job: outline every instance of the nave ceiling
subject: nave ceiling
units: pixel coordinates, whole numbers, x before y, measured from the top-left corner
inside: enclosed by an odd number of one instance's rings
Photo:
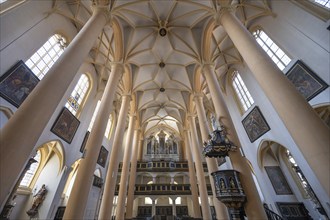
[[[225,80],[226,74],[232,65],[242,63],[242,58],[221,26],[216,25],[214,21],[222,7],[232,1],[200,0],[118,0],[109,2],[109,23],[103,30],[90,53],[86,61],[94,65],[98,75],[97,85],[99,90],[103,89],[111,70],[110,64],[117,62],[124,63],[128,74],[122,80],[118,89],[118,94],[129,93],[134,94],[135,106],[142,126],[146,131],[160,125],[168,127],[179,133],[183,127],[185,119],[188,113],[193,111],[191,94],[202,92],[207,95],[208,91],[199,68],[204,63],[213,63],[220,82]],[[92,14],[92,5],[96,3],[103,4],[108,2],[104,0],[55,0],[51,13],[56,13],[68,18],[79,31],[87,21]],[[272,15],[268,0],[233,0],[232,7],[240,20],[248,27],[254,20],[264,16]],[[120,28],[123,44],[119,51],[114,35],[116,28]],[[160,28],[166,29],[166,36],[160,36]],[[213,105],[207,104],[208,109]]]

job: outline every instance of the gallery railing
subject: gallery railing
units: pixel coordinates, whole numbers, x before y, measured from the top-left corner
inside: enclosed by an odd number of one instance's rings
[[[137,164],[137,172],[189,172],[189,168],[188,163],[187,161],[138,161]],[[206,163],[203,163],[203,166],[204,172],[208,172]],[[117,171],[121,172],[121,171],[123,164],[122,161],[119,165],[119,170]]]
[[[268,220],[284,220],[282,217],[268,208],[264,206],[264,207]]]
[[[135,190],[134,194],[137,195],[191,195],[190,184],[136,184],[135,186]],[[207,184],[207,190],[209,195],[212,195],[212,192],[211,185]],[[120,185],[116,185],[115,195],[118,195]]]

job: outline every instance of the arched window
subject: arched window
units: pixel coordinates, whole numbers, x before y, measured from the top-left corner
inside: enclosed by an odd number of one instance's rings
[[[28,59],[25,63],[40,80],[42,79],[51,67],[53,65],[63,52],[66,46],[66,39],[62,36],[58,34],[56,34],[51,37],[48,40],[43,46]]]
[[[241,77],[238,71],[234,71],[232,77],[232,84],[238,100],[239,100],[241,108],[245,113],[252,105],[253,105],[254,101],[246,86]]]
[[[81,110],[82,105],[86,98],[86,95],[90,87],[90,83],[89,79],[86,74],[82,74],[79,80],[71,94],[65,106],[67,108],[75,115]]]
[[[94,123],[95,121],[95,119],[99,109],[101,101],[99,100],[97,103],[96,107],[94,111],[93,115],[88,128],[88,131],[91,131]],[[107,125],[104,136],[109,139],[110,139],[111,135],[112,119],[111,113],[110,116],[109,116]]]
[[[266,52],[271,58],[278,67],[281,71],[282,70],[289,64],[291,60],[285,52],[270,38],[269,37],[263,30],[259,28],[253,32],[253,34],[259,44]]]
[[[291,168],[294,172],[301,185],[301,186],[305,192],[308,199],[310,199],[311,202],[314,203],[314,207],[322,214],[323,213],[325,213],[325,211],[322,205],[316,195],[310,184],[308,182],[302,171],[296,162],[289,150],[286,150],[286,153],[287,159]]]
[[[111,114],[108,120],[107,125],[105,132],[105,137],[108,139],[110,139],[111,135],[112,119],[112,116]]]
[[[92,117],[88,128],[88,131],[91,132],[94,122],[100,106],[101,101],[99,99],[98,101]]]
[[[30,187],[30,185],[35,174],[38,168],[40,163],[41,155],[40,151],[38,150],[36,155],[35,155],[33,159],[37,161],[36,162],[31,164],[30,168],[27,170],[19,185],[25,187]]]
[[[152,204],[152,199],[149,197],[145,197],[145,204],[147,205],[148,204]]]

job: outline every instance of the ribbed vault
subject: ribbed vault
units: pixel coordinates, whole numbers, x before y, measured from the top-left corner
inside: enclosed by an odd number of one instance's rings
[[[213,0],[194,1],[190,0],[173,1],[169,0],[123,0],[117,1],[63,0],[54,0],[53,8],[50,13],[57,13],[70,20],[79,31],[92,14],[92,5],[97,4],[108,4],[110,19],[109,24],[103,30],[90,53],[86,61],[94,65],[98,75],[97,89],[103,89],[111,71],[110,63],[123,62],[130,77],[126,77],[131,82],[127,82],[123,78],[117,94],[130,93],[135,97],[135,107],[140,119],[141,126],[148,130],[156,126],[166,126],[180,133],[191,102],[190,94],[200,91],[207,93],[207,87],[201,74],[196,75],[198,67],[206,61],[215,64],[215,70],[219,78],[228,72],[231,66],[242,62],[240,55],[221,26],[216,25],[214,21],[225,1],[232,4],[232,8],[244,25],[249,26],[252,21],[262,16],[271,15],[271,10],[266,0],[217,1]],[[118,52],[118,46],[115,41],[116,28],[121,30],[122,43],[122,51]],[[198,81],[201,85],[196,85],[196,77],[201,77]]]

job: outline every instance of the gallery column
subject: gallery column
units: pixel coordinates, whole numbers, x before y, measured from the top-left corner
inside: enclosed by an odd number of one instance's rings
[[[203,219],[207,220],[211,220],[212,219],[209,202],[208,201],[208,196],[205,179],[200,150],[199,150],[197,133],[195,121],[195,116],[189,116],[190,127],[191,133],[191,142],[192,144],[193,154],[195,161],[197,175],[198,185],[200,195],[202,211],[202,215]]]
[[[38,139],[62,98],[84,60],[87,56],[95,41],[108,20],[108,10],[104,7],[95,7],[92,16],[79,32],[60,57],[44,77],[38,84],[18,109],[1,130],[0,143],[0,174],[6,178],[0,178],[0,204],[2,204],[10,193],[11,189],[29,157]]]
[[[132,219],[133,217],[133,212],[134,196],[136,177],[137,165],[137,161],[139,145],[142,145],[142,143],[139,139],[140,131],[136,123],[136,127],[134,132],[133,143],[133,150],[131,160],[131,164],[129,182],[127,197],[126,216],[125,220],[126,219]]]
[[[277,112],[294,140],[325,190],[330,196],[330,174],[329,135],[330,131],[326,124],[322,121],[310,105],[285,76],[266,53],[258,44],[251,34],[241,22],[228,10],[225,9],[220,12],[219,20],[232,41],[244,59],[251,71]]]
[[[220,122],[226,129],[228,138],[230,140],[237,146],[237,151],[233,152],[228,152],[234,169],[240,172],[240,178],[245,193],[247,197],[247,201],[245,205],[245,211],[249,219],[268,219],[265,212],[252,176],[251,170],[245,158],[241,154],[239,149],[241,146],[228,110],[226,105],[223,99],[222,92],[219,85],[216,77],[211,65],[204,65],[203,72],[207,83],[209,88],[212,99],[217,116],[217,120],[221,119]]]
[[[189,173],[189,177],[190,187],[192,195],[192,199],[194,218],[202,218],[200,210],[199,202],[198,198],[198,194],[197,185],[195,168],[192,157],[191,150],[191,144],[189,144],[188,132],[189,131],[185,129],[184,132],[184,139],[185,147],[186,157],[188,161]]]
[[[219,170],[218,169],[217,162],[215,158],[206,158],[206,159],[209,175],[213,196],[213,201],[216,213],[218,219],[229,219],[227,208],[226,206],[217,199],[216,194],[213,177],[211,174],[212,173]],[[194,101],[195,103],[198,116],[201,133],[204,143],[204,141],[208,141],[210,133],[210,132],[206,115],[203,104],[203,98],[202,94],[200,94],[194,96]]]
[[[109,118],[111,111],[116,89],[119,81],[122,75],[124,70],[123,65],[119,64],[112,65],[112,72],[111,72],[102,97],[98,113],[95,119],[94,124],[86,144],[84,155],[86,156],[81,160],[77,174],[68,202],[63,219],[82,219],[84,215],[85,208],[87,201],[89,193],[90,188],[92,184],[93,179],[93,175],[97,161],[98,156],[101,148],[104,135],[108,120],[104,120]]]
[[[111,215],[113,206],[113,201],[116,184],[118,170],[119,164],[119,150],[122,146],[124,131],[125,131],[126,121],[127,113],[128,115],[129,104],[131,97],[130,95],[122,95],[122,101],[118,118],[114,139],[110,156],[109,165],[107,172],[106,178],[105,182],[103,195],[100,208],[99,217],[98,219],[102,220],[106,220],[111,219]]]
[[[134,114],[132,107],[131,109],[131,113],[129,117],[129,125],[127,131],[125,148],[123,161],[123,165],[121,173],[121,177],[119,185],[119,189],[117,205],[116,216],[117,219],[124,219],[125,211],[125,203],[127,191],[127,182],[128,178],[131,159],[132,148],[133,134],[135,126],[134,126],[136,118],[135,113]],[[137,156],[133,155],[134,159],[135,158]]]

